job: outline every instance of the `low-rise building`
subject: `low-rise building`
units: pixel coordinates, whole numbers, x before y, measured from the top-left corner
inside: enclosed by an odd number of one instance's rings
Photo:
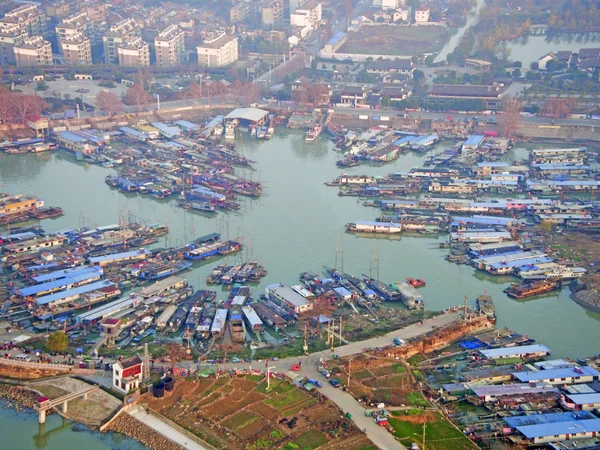
[[[281,284],[273,284],[275,285],[270,285],[265,288],[267,299],[272,300],[290,309],[296,314],[300,314],[311,310],[313,306],[308,300],[291,289]]]
[[[391,60],[373,61],[367,65],[365,69],[368,73],[377,74],[381,75],[390,73],[403,74],[401,75],[411,76],[414,71],[414,67],[411,59],[407,58]]]
[[[42,36],[35,36],[35,37],[23,39],[23,42],[14,47],[16,65],[20,66],[53,65],[53,56],[50,42],[45,40]]]
[[[366,104],[366,91],[364,86],[345,86],[341,92],[341,96],[340,101],[342,104],[361,105]]]
[[[430,13],[430,8],[427,6],[423,6],[418,8],[415,10],[415,21],[417,24],[420,23],[424,23],[429,21]]]
[[[126,359],[115,362],[112,367],[113,373],[113,381],[112,386],[116,389],[126,394],[140,387],[140,385],[143,380],[143,360],[137,355],[129,359]]]
[[[198,63],[200,66],[211,67],[223,67],[231,64],[239,59],[239,52],[238,37],[223,34],[213,40],[207,40],[201,45],[197,47]]]
[[[482,100],[486,108],[491,109],[496,109],[501,106],[504,89],[500,86],[496,85],[460,85],[434,84],[428,94],[427,100],[443,102],[460,99]]]

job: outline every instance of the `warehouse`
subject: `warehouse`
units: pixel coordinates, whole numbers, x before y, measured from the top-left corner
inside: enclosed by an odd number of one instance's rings
[[[312,309],[312,304],[306,299],[289,288],[281,284],[274,284],[266,287],[265,290],[267,299],[272,300],[294,311],[294,313],[299,314],[306,312]]]
[[[235,109],[225,116],[225,120],[230,121],[236,120],[240,121],[242,125],[264,125],[268,117],[269,112],[268,111],[256,108],[239,108]]]
[[[512,374],[514,379],[518,380],[524,383],[530,383],[543,382],[557,385],[562,384],[585,383],[599,380],[600,372],[589,366],[574,366],[567,368],[561,368],[532,371],[515,372]]]
[[[478,350],[480,354],[487,359],[501,359],[512,358],[537,357],[544,357],[549,355],[552,351],[547,347],[540,344],[529,345],[491,349]]]

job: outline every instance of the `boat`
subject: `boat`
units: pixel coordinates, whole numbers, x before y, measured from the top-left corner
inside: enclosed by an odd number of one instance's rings
[[[197,211],[208,212],[216,212],[216,207],[207,202],[202,202],[189,201],[185,202],[181,202],[182,207],[185,209]]]
[[[553,280],[545,279],[543,280],[537,280],[528,282],[518,283],[512,285],[504,291],[509,297],[520,299],[553,291],[562,288],[562,283],[558,280]]]
[[[146,280],[154,280],[166,277],[175,274],[191,267],[192,263],[185,261],[179,261],[174,263],[169,262],[163,263],[152,263],[141,271],[139,277]]]
[[[407,277],[406,280],[407,283],[416,288],[425,286],[426,284],[426,282],[421,278],[416,279],[409,277]]]
[[[377,222],[359,221],[349,223],[345,226],[348,231],[357,232],[376,233],[393,234],[402,232],[402,224],[390,222]]]
[[[491,296],[487,295],[479,295],[476,300],[476,304],[477,310],[486,315],[489,320],[495,320],[496,318],[495,313],[495,309],[493,301]]]
[[[559,266],[551,269],[540,269],[520,272],[519,276],[525,280],[537,280],[550,279],[565,280],[581,278],[587,273],[586,269],[579,267],[571,267]]]
[[[316,124],[306,133],[305,140],[307,142],[314,142],[319,136],[322,132],[323,128],[321,124]]]

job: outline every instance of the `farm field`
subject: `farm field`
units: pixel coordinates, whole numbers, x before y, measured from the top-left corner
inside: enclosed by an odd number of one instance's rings
[[[436,26],[418,27],[383,26],[364,26],[355,32],[349,33],[348,39],[338,52],[347,53],[393,55],[408,57],[436,52],[442,48],[448,37],[448,32],[445,28]]]
[[[343,414],[339,409],[316,391],[308,392],[281,378],[272,378],[269,390],[265,379],[252,376],[240,375],[215,379],[179,379],[173,392],[166,392],[164,397],[159,399],[148,397],[146,406],[182,426],[216,448],[223,449],[310,449],[331,450],[341,448],[353,450],[367,450],[375,447]]]
[[[390,426],[394,429],[394,433],[405,446],[409,447],[415,441],[419,446],[423,447],[423,432],[425,424],[426,448],[432,450],[459,450],[474,449],[478,447],[438,413],[429,411],[425,412],[421,410],[408,410],[406,411],[394,411],[389,421]]]

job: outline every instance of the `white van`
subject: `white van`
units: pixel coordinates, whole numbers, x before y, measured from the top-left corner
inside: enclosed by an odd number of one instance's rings
[[[29,356],[25,354],[19,354],[14,357],[15,360],[20,361],[30,362],[31,360],[30,356]]]

